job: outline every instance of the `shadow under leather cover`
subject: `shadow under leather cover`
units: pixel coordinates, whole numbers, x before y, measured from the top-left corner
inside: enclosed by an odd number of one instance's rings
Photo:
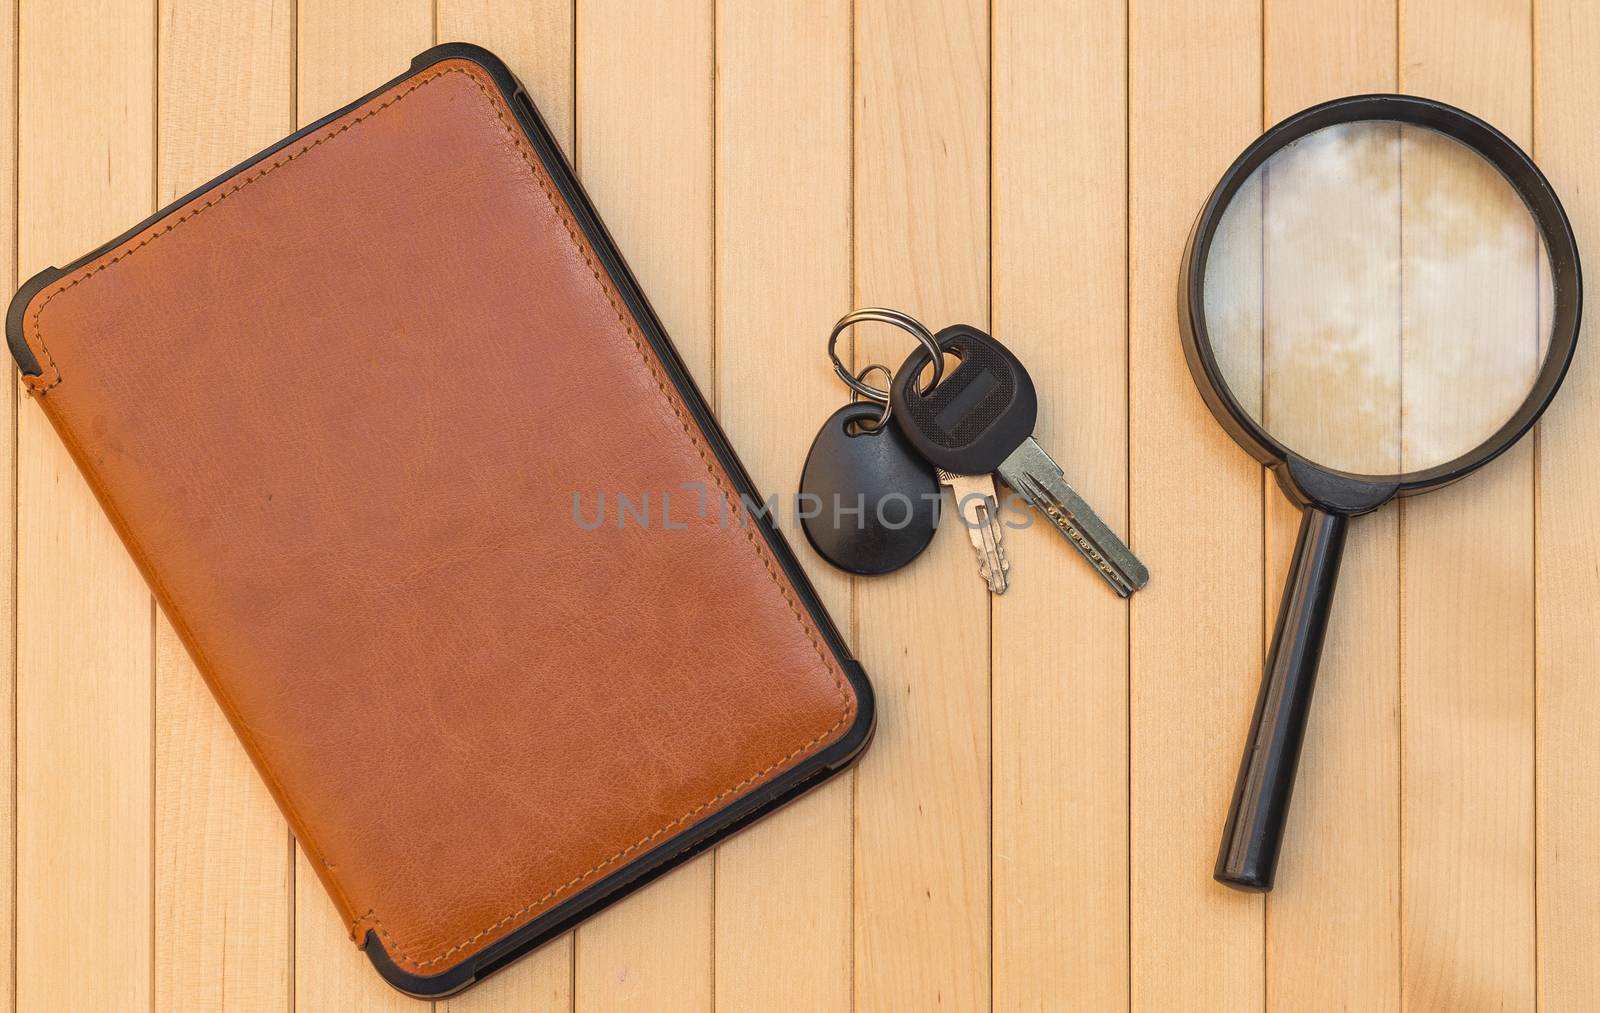
[[[425,52],[406,75],[250,160],[67,269],[43,272],[16,295],[7,330],[27,388],[58,430],[194,658],[357,940],[392,984],[416,995],[449,994],[847,764],[871,734],[871,692],[779,535],[738,505],[753,490],[536,114],[502,63],[476,46],[450,45]],[[615,494],[652,497],[651,527],[616,523]],[[574,494],[590,520],[602,492],[612,513],[595,531],[576,523]],[[659,505],[665,491],[680,529],[662,527]]]

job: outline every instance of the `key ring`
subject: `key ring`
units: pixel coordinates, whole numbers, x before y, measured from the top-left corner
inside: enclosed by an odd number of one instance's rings
[[[856,423],[859,431],[867,433],[875,433],[881,430],[888,424],[893,409],[892,400],[886,398],[881,402],[882,410],[879,418],[875,424],[868,426],[861,423]],[[864,378],[875,370],[883,373],[886,379],[886,384],[892,380],[894,374],[887,366],[877,363],[873,363],[868,365],[855,375],[855,380],[861,383],[861,387],[872,388],[864,382]]]
[[[836,373],[850,389],[867,398],[887,406],[890,400],[888,391],[877,389],[861,380],[874,366],[868,366],[858,375],[852,375],[839,358],[836,348],[838,338],[847,329],[855,324],[865,322],[884,322],[900,328],[913,335],[930,354],[934,367],[932,377],[920,393],[927,394],[941,381],[944,366],[943,353],[932,333],[916,319],[900,311],[881,307],[864,307],[848,313],[837,322],[829,338],[828,352]],[[881,369],[892,379],[892,374],[885,367],[876,366]],[[883,418],[888,419],[887,410]]]

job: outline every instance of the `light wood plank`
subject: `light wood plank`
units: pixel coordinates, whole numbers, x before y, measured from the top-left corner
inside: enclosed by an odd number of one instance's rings
[[[989,603],[964,532],[952,524],[917,561],[890,579],[857,582],[859,653],[878,690],[879,724],[876,740],[857,770],[855,978],[857,1009],[980,1009],[990,1001],[990,792]],[[855,10],[855,304],[888,305],[909,312],[935,329],[960,321],[986,328],[989,322],[988,5],[972,0],[861,0]],[[884,327],[856,328],[856,365],[877,361],[895,369],[913,347],[906,334]]]
[[[413,57],[433,43],[434,16],[432,0],[360,0],[300,0],[297,23],[296,120],[302,125],[316,120],[403,72]],[[416,1010],[417,1004],[391,989],[350,941],[349,932],[299,848],[294,876],[295,920],[294,926],[295,1010],[391,1009]]]
[[[286,1010],[291,1000],[291,840],[276,807],[166,617],[158,614],[156,629],[156,739],[155,1008],[192,1004],[196,1007]],[[246,6],[203,0],[171,0],[161,8],[160,35],[158,203],[167,204],[292,130],[292,12],[289,0],[259,0]]]
[[[434,43],[434,0],[298,0],[296,67],[296,117],[299,125],[311,123],[407,70],[411,59]]]
[[[1600,921],[1600,753],[1594,746],[1600,739],[1600,644],[1594,610],[1600,599],[1600,501],[1595,492],[1593,449],[1600,444],[1600,378],[1592,325],[1579,340],[1574,366],[1556,402],[1540,425],[1536,454],[1537,618],[1537,828],[1538,1002],[1551,1011],[1600,1008],[1600,961],[1594,960]],[[1600,233],[1596,185],[1600,165],[1593,125],[1600,117],[1600,5],[1591,0],[1540,0],[1536,7],[1534,155],[1562,198],[1581,245]]]
[[[1210,876],[1262,667],[1262,469],[1231,441],[1202,404],[1183,360],[1174,305],[1179,257],[1190,224],[1225,167],[1258,134],[1262,108],[1260,5],[1239,0],[1188,0],[1156,6],[1134,3],[1130,16],[1130,348],[1132,541],[1152,573],[1150,585],[1133,598],[1131,616],[1131,850],[1132,1002],[1134,1009],[1252,1009],[1263,1005],[1263,907],[1260,898],[1228,890]]]
[[[551,132],[570,158],[573,152],[575,88],[574,0],[438,0],[436,37],[439,42],[472,42],[489,49],[506,61],[533,99]]]
[[[1267,1006],[1277,1010],[1393,1010],[1399,1007],[1399,603],[1398,508],[1355,520],[1348,541],[1301,762],[1276,890],[1267,899]],[[1302,2],[1271,0],[1266,7],[1264,128],[1314,103],[1349,94],[1394,90],[1396,82],[1396,0]],[[1271,634],[1298,527],[1300,513],[1269,478],[1266,490],[1265,631]]]
[[[713,1003],[713,856],[705,854],[583,924],[576,932],[574,974],[574,1010],[608,1011],[613,1009],[662,1010],[709,1010]]]
[[[847,392],[828,369],[822,342],[850,299],[851,38],[848,0],[755,4],[725,0],[717,5],[717,395],[722,423],[762,493],[786,495],[794,491],[816,427],[845,401]],[[847,774],[719,847],[716,864],[716,1005],[721,1010],[849,1010],[852,992],[852,775]],[[785,531],[841,628],[850,617],[850,581],[816,557],[796,525]]]
[[[711,4],[674,8],[615,0],[587,0],[578,7],[577,166],[582,180],[702,391],[715,392],[713,318],[713,41]],[[706,1010],[712,1005],[714,859],[704,854],[586,924],[576,932],[575,1003],[578,1010]]]
[[[290,837],[285,823],[165,616],[158,618],[156,645],[157,687],[155,1009],[189,1004],[219,1009],[284,1010],[290,1007],[292,913]]]
[[[1534,707],[1532,446],[1527,441],[1466,482],[1402,504],[1403,830],[1402,932],[1405,1003],[1409,1008],[1533,1008],[1535,983],[1533,753]],[[1531,142],[1531,14],[1528,4],[1489,0],[1406,0],[1401,28],[1400,88],[1458,104],[1484,117],[1525,145]]]
[[[441,42],[456,41],[476,42],[504,59],[529,92],[555,137],[569,155],[573,152],[574,45],[572,0],[437,0],[436,38]],[[543,1010],[570,1009],[572,1001],[573,936],[569,932],[463,995],[439,1004],[439,1009],[462,1013],[510,1009]]]
[[[0,444],[10,447],[0,465],[0,501],[8,505],[13,522],[9,531],[0,532],[0,572],[10,573],[11,583],[0,595],[0,634],[6,659],[0,668],[0,756],[0,810],[7,814],[8,824],[0,834],[0,946],[0,1002],[15,1004],[16,884],[16,624],[16,443],[19,391],[16,383],[8,384],[0,414]],[[0,18],[0,79],[11,85],[0,84],[0,123],[9,124],[9,129],[1,128],[0,153],[0,277],[9,280],[13,287],[20,283],[16,258],[17,194],[17,60],[16,9],[13,3]]]
[[[36,404],[21,407],[18,430],[17,855],[17,1007],[24,1010],[141,1008],[149,1003],[152,975],[152,607],[149,593],[111,526]],[[154,9],[148,0],[72,4],[24,3],[20,12],[19,264],[23,277],[74,258],[152,211],[154,197]],[[94,954],[94,974],[84,974],[86,954]]]
[[[1107,1010],[1128,1005],[1128,606],[1042,521],[1005,538],[1017,580],[994,609],[993,740],[993,968],[996,1009]],[[1076,487],[1115,529],[1126,534],[1128,512],[1126,190],[1126,5],[1095,0],[1066,3],[1036,1],[995,6],[993,126],[994,332],[1027,366],[1041,398],[1037,435]]]
[[[1292,0],[1267,0],[1264,29],[1265,59],[1263,129],[1311,105],[1346,95],[1395,90],[1398,54],[1397,19],[1399,0],[1356,0],[1346,3],[1323,0],[1296,3]]]

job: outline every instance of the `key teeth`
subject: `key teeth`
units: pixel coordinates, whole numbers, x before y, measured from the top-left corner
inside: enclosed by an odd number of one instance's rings
[[[1003,530],[997,518],[998,496],[990,475],[972,476],[958,475],[943,469],[936,469],[940,482],[951,488],[956,500],[958,516],[977,558],[979,576],[993,594],[1003,594],[1009,585],[1008,574],[1010,565],[1003,546]],[[970,494],[980,491],[984,494],[982,500],[976,503],[969,503]],[[988,490],[980,490],[976,486],[987,483]],[[991,557],[996,565],[990,566]]]
[[[996,595],[1004,594],[1009,586],[1009,574],[1010,564],[1000,540],[1000,535],[997,529],[995,535],[995,556],[999,564],[999,574],[995,574],[990,564],[988,555],[975,545],[974,552],[978,559],[979,575],[986,583],[990,592]]]
[[[1066,483],[1058,466],[1038,446],[1029,448],[1030,455],[1047,462],[1065,497],[1069,497],[1081,507],[1083,519],[1100,528],[1112,545],[1104,548],[1084,530],[1077,511],[1073,509],[1031,470],[1032,463],[1024,459],[1013,471],[1002,465],[1001,476],[1051,523],[1052,527],[1070,542],[1120,597],[1128,598],[1148,581],[1148,571],[1127,546]],[[1122,556],[1139,569],[1135,570],[1120,562],[1113,562],[1113,556]]]
[[[1004,569],[998,578],[988,572],[989,567],[984,567],[980,572],[980,576],[984,581],[991,594],[1000,595],[1005,593],[1009,586],[1009,579]]]

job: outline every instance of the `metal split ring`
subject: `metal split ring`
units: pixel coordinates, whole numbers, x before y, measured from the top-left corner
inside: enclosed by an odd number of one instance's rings
[[[880,402],[882,410],[877,422],[869,426],[862,423],[856,423],[860,431],[874,433],[883,429],[888,423],[893,410],[892,401],[886,397]],[[855,375],[854,379],[868,389],[874,389],[864,383],[864,378],[874,371],[881,371],[885,376],[887,384],[893,377],[892,371],[887,367],[878,363],[872,363],[865,367]]]
[[[933,374],[921,393],[929,392],[941,381],[944,367],[943,352],[931,331],[914,318],[900,311],[881,307],[864,307],[848,313],[835,324],[829,339],[828,352],[836,373],[849,388],[862,396],[887,406],[890,400],[889,392],[871,386],[860,379],[875,368],[880,369],[892,380],[892,373],[885,367],[875,364],[867,366],[859,374],[853,375],[838,357],[836,348],[838,339],[843,332],[855,324],[865,322],[879,322],[891,324],[913,335],[929,353],[933,366]],[[887,410],[882,418],[887,419]]]

